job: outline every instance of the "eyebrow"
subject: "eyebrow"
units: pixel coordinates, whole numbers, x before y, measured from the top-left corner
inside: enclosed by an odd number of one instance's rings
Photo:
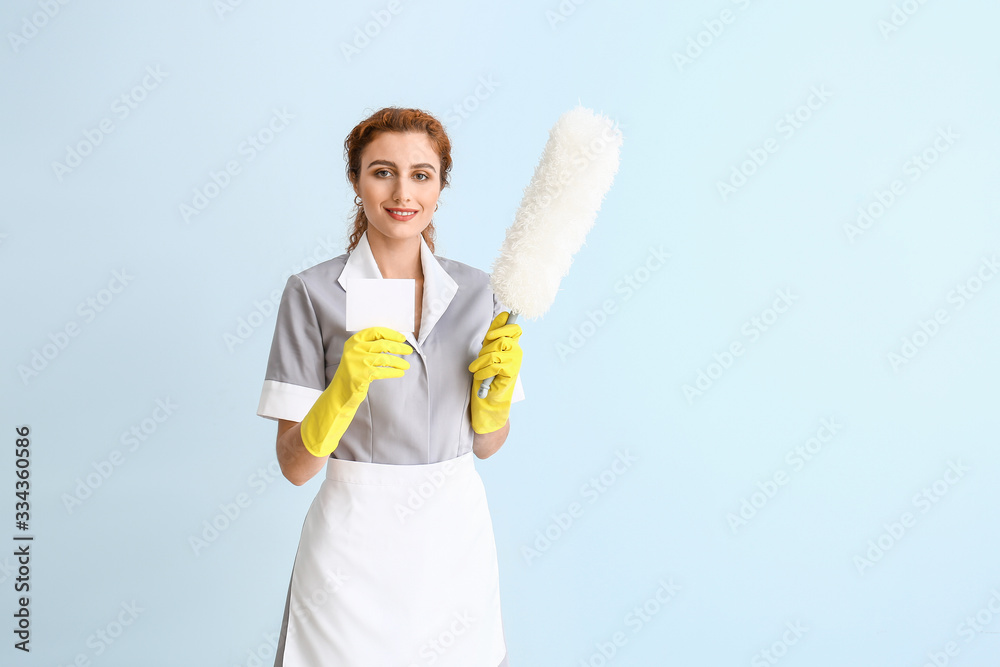
[[[389,166],[393,168],[397,168],[397,166],[394,162],[386,160],[374,160],[368,165],[368,169],[369,168],[374,165],[384,165]],[[432,165],[428,163],[419,163],[411,166],[412,169],[423,168],[429,169],[436,173],[436,169]]]

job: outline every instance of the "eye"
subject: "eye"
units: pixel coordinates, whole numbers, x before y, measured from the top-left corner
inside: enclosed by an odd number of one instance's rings
[[[380,169],[375,172],[375,175],[378,176],[382,173],[390,174],[391,176],[391,172],[387,169],[383,168],[384,169]]]
[[[423,177],[423,178],[419,180],[427,180],[430,178],[429,177],[426,173],[422,172],[418,172],[418,173],[414,175],[417,176]]]

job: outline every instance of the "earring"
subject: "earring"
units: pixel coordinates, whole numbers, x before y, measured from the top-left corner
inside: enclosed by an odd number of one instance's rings
[[[360,201],[360,195],[356,195],[355,198],[354,202],[356,206],[360,207],[363,205],[363,201]]]

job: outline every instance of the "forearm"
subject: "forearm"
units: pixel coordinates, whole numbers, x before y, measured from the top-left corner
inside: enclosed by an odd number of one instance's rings
[[[294,425],[279,433],[277,444],[277,457],[282,473],[289,481],[298,486],[303,485],[318,473],[327,462],[329,457],[317,457],[310,453],[303,444],[300,433],[300,423],[295,421]]]
[[[496,431],[484,434],[474,433],[473,451],[478,458],[483,459],[487,458],[496,452],[504,443],[509,432],[510,424],[509,417],[504,425]]]

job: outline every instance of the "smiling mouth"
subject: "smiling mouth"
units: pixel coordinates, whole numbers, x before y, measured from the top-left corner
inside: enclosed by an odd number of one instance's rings
[[[412,218],[417,212],[416,210],[408,209],[385,209],[391,217],[397,220],[407,220]]]

